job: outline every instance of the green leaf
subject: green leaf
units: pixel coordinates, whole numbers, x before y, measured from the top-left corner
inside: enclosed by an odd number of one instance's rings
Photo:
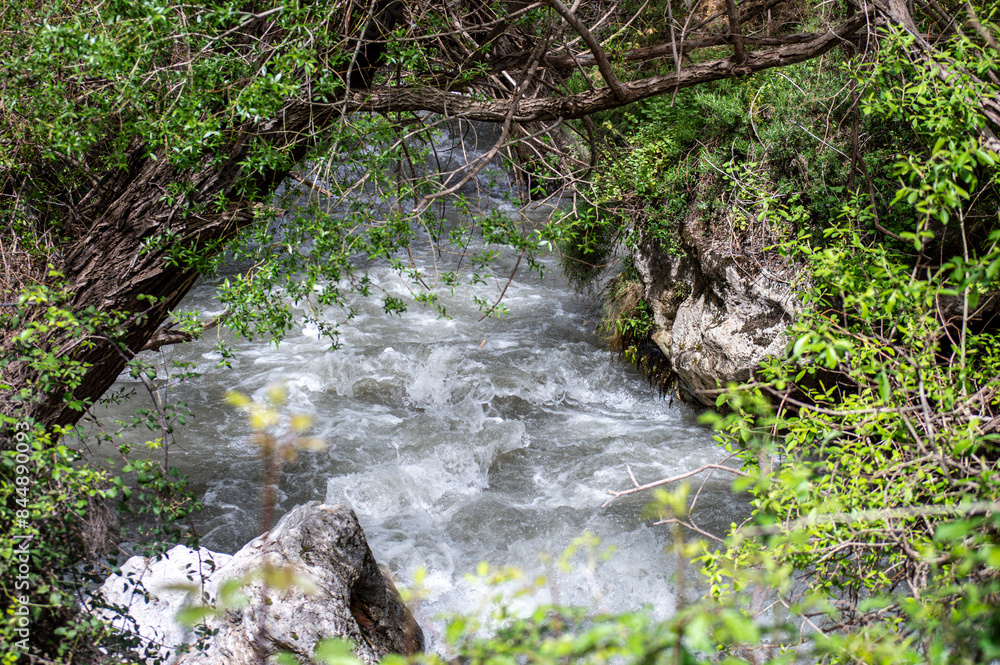
[[[890,396],[890,385],[886,374],[884,371],[879,373],[878,377],[880,398],[883,403],[888,403]]]
[[[314,656],[316,660],[327,665],[363,665],[362,661],[353,653],[354,646],[352,642],[338,638],[332,638],[323,640],[317,643]]]
[[[203,621],[217,612],[214,608],[207,606],[187,606],[178,611],[175,617],[177,622],[182,625],[188,626],[192,626]]]
[[[958,520],[938,525],[935,531],[934,538],[939,541],[954,541],[963,539],[973,530],[974,526],[972,522],[968,520]]]

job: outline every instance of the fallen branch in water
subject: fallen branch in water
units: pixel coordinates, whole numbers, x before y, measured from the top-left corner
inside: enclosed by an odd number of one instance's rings
[[[747,476],[748,474],[738,469],[718,464],[705,464],[691,471],[681,474],[649,483],[640,485],[633,475],[630,466],[626,465],[629,476],[632,481],[634,486],[629,489],[621,491],[607,490],[611,497],[601,507],[605,507],[619,497],[637,493],[691,477],[707,470],[717,470],[729,472],[739,476]]]

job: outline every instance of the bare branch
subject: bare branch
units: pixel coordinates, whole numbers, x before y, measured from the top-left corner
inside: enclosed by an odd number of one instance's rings
[[[181,330],[175,328],[176,323],[172,322],[157,330],[152,337],[145,342],[140,351],[154,351],[169,345],[185,343],[193,340],[198,336],[194,333]],[[229,310],[203,324],[201,329],[202,333],[217,327],[230,316]]]
[[[616,59],[620,58],[630,62],[640,62],[673,55],[673,41],[612,54]],[[743,45],[762,46],[777,46],[806,43],[823,35],[816,33],[798,33],[779,37],[742,37]],[[695,38],[685,38],[677,45],[679,54],[685,54],[698,49],[730,44],[734,41],[734,35],[726,34]],[[544,61],[547,66],[557,68],[569,68],[578,64],[584,66],[596,64],[596,59],[591,55],[581,55],[579,56],[547,56]]]
[[[288,175],[293,179],[324,196],[331,198],[336,198],[336,195],[332,192],[311,180],[306,178],[295,171],[291,171]]]
[[[635,486],[629,489],[621,491],[607,490],[612,497],[601,506],[605,507],[619,497],[634,494],[648,490],[653,488],[685,479],[703,472],[707,470],[719,470],[729,472],[735,475],[746,477],[748,474],[738,469],[717,464],[705,464],[691,471],[681,474],[642,485],[638,485],[635,480],[630,471],[630,476]]]
[[[739,13],[735,0],[726,0],[727,11],[729,20],[729,26],[732,37],[736,59],[738,64],[742,64],[746,59],[746,52],[741,31]]]
[[[613,71],[605,53],[598,42],[588,29],[576,15],[559,0],[546,0],[549,5],[566,20],[581,37],[590,49],[597,63],[600,72],[615,96],[620,101],[625,101],[626,93]]]

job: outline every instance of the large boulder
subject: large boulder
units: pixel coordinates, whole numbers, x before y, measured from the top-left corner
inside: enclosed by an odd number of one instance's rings
[[[712,391],[731,382],[744,382],[763,359],[783,355],[788,342],[785,330],[801,306],[790,283],[798,271],[796,266],[778,263],[775,255],[768,266],[758,253],[741,254],[728,239],[720,239],[696,213],[688,216],[675,252],[666,252],[657,240],[643,233],[632,249],[632,260],[645,285],[645,298],[652,311],[655,327],[652,338],[667,359],[676,377],[678,392],[683,401],[714,407],[715,397]]]
[[[423,634],[391,582],[376,563],[354,512],[347,506],[310,502],[287,513],[270,532],[254,539],[204,581],[204,591],[210,603],[221,605],[221,613],[206,620],[208,637],[198,649],[182,655],[175,662],[186,665],[259,665],[262,654],[269,663],[281,651],[290,652],[309,663],[319,640],[334,637],[349,639],[356,644],[355,653],[361,660],[372,665],[389,653],[413,654],[424,649]],[[157,609],[171,620],[185,600],[183,590],[174,595],[152,597]],[[229,580],[239,581],[239,593],[247,599],[227,608],[221,593]],[[167,647],[195,642],[191,634],[163,631],[163,638]],[[146,589],[161,588],[160,579],[146,576],[142,580]],[[161,577],[177,578],[176,570],[165,575],[160,571]]]

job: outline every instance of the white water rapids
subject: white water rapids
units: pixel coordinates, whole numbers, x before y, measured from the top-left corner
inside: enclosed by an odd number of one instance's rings
[[[163,359],[193,362],[201,376],[170,388],[166,399],[187,403],[195,418],[177,430],[169,461],[185,473],[206,507],[196,518],[204,547],[232,553],[258,534],[262,465],[244,414],[224,403],[224,392],[234,389],[262,400],[270,383],[283,382],[289,394],[288,411],[312,414],[313,434],[327,442],[325,451],[304,454],[285,467],[279,483],[277,516],[310,499],[349,504],[357,512],[375,554],[405,584],[411,583],[419,566],[428,570],[418,614],[426,621],[443,612],[474,611],[481,599],[477,585],[465,578],[482,561],[524,569],[527,579],[548,573],[550,582],[528,603],[551,601],[622,611],[650,605],[655,615],[670,615],[675,602],[668,529],[641,516],[650,496],[625,497],[602,509],[608,490],[628,487],[627,464],[641,483],[680,473],[725,457],[693,409],[661,399],[634,369],[612,358],[594,331],[597,321],[593,296],[579,295],[557,272],[542,279],[522,269],[504,294],[509,316],[477,322],[480,312],[464,292],[446,300],[450,320],[416,304],[403,316],[385,316],[379,297],[356,297],[352,304],[358,315],[342,324],[342,349],[335,351],[309,327],[295,329],[278,347],[266,340],[241,342],[231,369],[219,369],[214,337],[163,350]],[[730,494],[728,477],[715,477],[704,486],[697,513],[700,524],[720,534],[747,515],[746,502]],[[578,554],[569,573],[541,560],[540,554],[558,555],[586,530],[618,550],[591,575]],[[212,283],[196,286],[183,308],[202,310],[204,317],[220,310]],[[379,287],[406,300],[409,294],[393,271],[375,267],[370,274]],[[106,415],[122,418],[138,405],[110,406]],[[142,387],[125,373],[116,387]]]

